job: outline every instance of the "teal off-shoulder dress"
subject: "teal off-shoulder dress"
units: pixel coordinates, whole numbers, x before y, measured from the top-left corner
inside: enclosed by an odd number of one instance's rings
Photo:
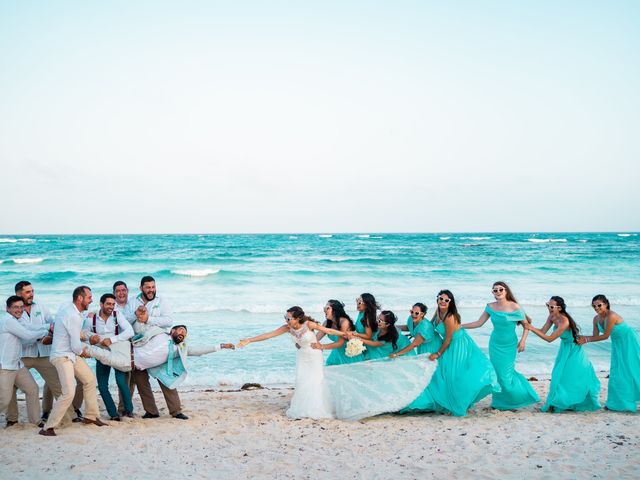
[[[348,357],[346,354],[346,348],[347,342],[346,339],[341,347],[331,350],[329,355],[326,361],[327,366],[347,364],[353,363],[365,360],[364,353],[353,357]],[[326,335],[334,342],[338,341],[341,337],[336,336],[332,335]]]
[[[401,412],[435,412],[448,413],[458,416],[466,416],[468,410],[481,399],[493,393],[501,391],[493,366],[489,360],[464,329],[460,329],[453,334],[450,344],[438,360],[438,365],[428,386],[421,395],[405,408]],[[444,323],[439,323],[435,329],[436,333],[442,337],[446,335]]]
[[[431,321],[424,319],[420,321],[417,325],[415,325],[411,316],[407,320],[407,327],[411,337],[416,338],[418,334],[425,340],[421,345],[417,347],[417,354],[432,353],[436,353],[442,345],[443,340],[442,336],[435,331],[433,324]]]
[[[571,330],[567,329],[560,337],[561,342],[553,369],[549,393],[545,404],[541,410],[548,411],[552,407],[557,412],[568,410],[581,411],[594,411],[602,408],[598,399],[600,388],[600,383],[583,347],[575,343]],[[558,328],[554,326],[554,331]]]
[[[637,332],[626,323],[622,322],[614,326],[611,333],[611,361],[607,400],[605,405],[610,411],[625,411],[636,412],[640,396],[640,337]],[[602,334],[606,329],[606,322],[603,326],[599,321],[597,326]]]
[[[373,360],[381,358],[386,358],[393,353],[401,350],[411,343],[409,339],[399,331],[398,332],[397,348],[395,351],[391,342],[383,342],[383,345],[375,347],[371,346],[366,346],[367,359]],[[379,331],[373,333],[372,341],[378,341]],[[415,355],[415,350],[411,350],[407,355]],[[395,329],[395,326],[391,327]]]
[[[489,355],[497,376],[501,391],[493,393],[492,400],[492,407],[501,410],[518,409],[539,402],[538,396],[525,377],[515,370],[518,340],[516,333],[516,326],[518,321],[523,321],[527,318],[521,309],[511,312],[504,312],[493,310],[488,304],[485,309],[490,318],[494,328],[490,337],[489,346]]]

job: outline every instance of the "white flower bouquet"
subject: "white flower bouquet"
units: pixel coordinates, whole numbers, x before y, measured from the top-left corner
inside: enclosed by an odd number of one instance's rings
[[[345,353],[347,357],[354,357],[359,355],[363,353],[366,349],[361,339],[357,338],[353,338],[347,342]]]

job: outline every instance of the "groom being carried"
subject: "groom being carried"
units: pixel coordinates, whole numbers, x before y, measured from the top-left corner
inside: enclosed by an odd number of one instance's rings
[[[198,356],[218,351],[222,349],[234,349],[234,344],[224,343],[217,345],[197,347],[187,346],[185,340],[187,336],[187,328],[183,324],[172,327],[168,335],[161,327],[151,326],[129,340],[111,344],[107,350],[93,345],[84,347],[84,353],[96,359],[104,364],[125,372],[136,370],[146,370],[162,384],[168,388],[173,389],[182,383],[187,375],[187,356]]]

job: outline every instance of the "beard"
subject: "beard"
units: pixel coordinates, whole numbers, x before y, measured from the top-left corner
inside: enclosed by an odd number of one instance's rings
[[[171,336],[173,341],[176,345],[181,343],[184,341],[184,337],[178,334],[172,334]]]
[[[149,292],[148,294],[143,292],[143,295],[148,302],[153,301],[156,295],[155,292]]]

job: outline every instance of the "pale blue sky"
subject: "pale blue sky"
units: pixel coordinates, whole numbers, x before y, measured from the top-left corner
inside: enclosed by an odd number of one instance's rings
[[[0,2],[0,161],[2,168],[0,227],[1,233],[452,231],[515,231],[640,230],[640,131],[639,3],[635,2],[305,2],[86,2]]]

